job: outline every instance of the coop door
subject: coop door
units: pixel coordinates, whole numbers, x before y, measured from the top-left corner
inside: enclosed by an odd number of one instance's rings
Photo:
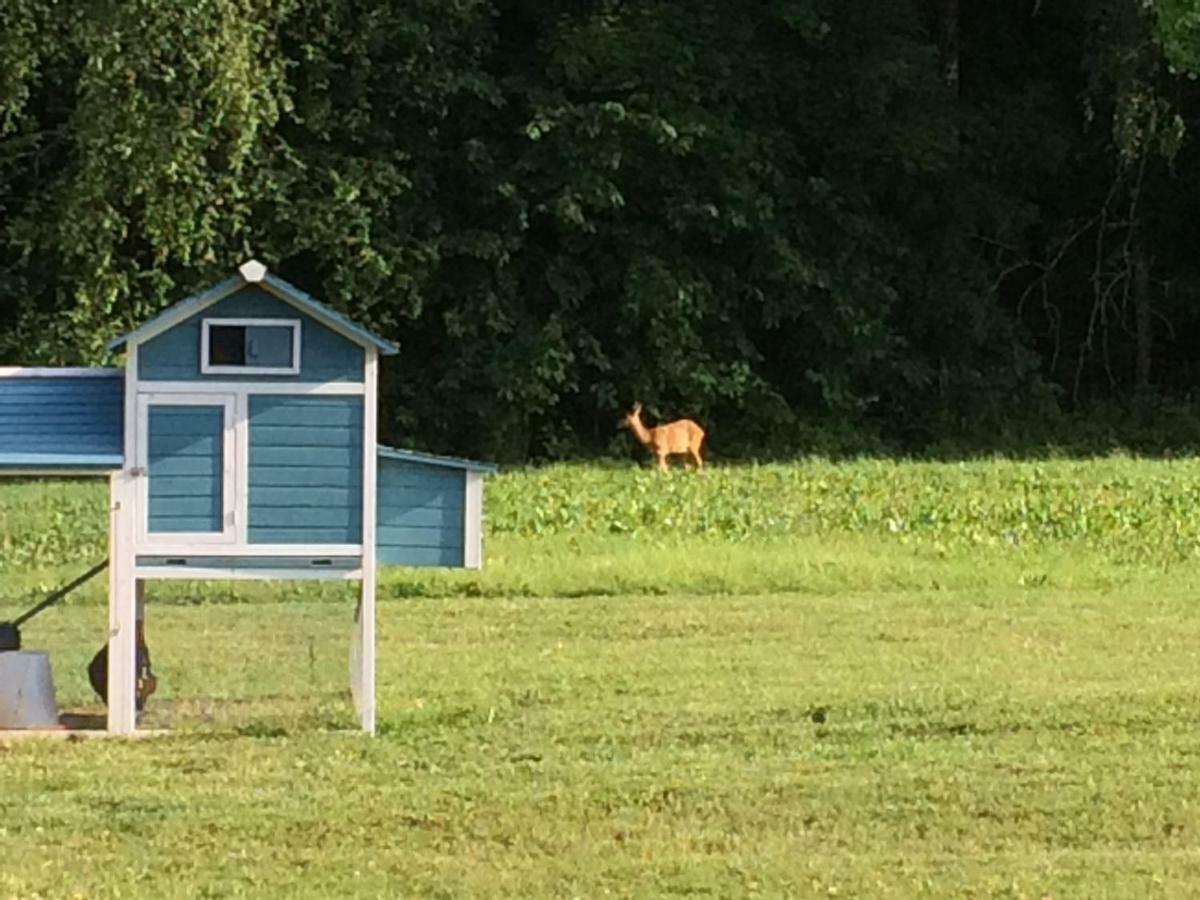
[[[221,543],[234,541],[235,479],[234,402],[231,396],[215,394],[191,395],[146,395],[139,398],[139,468],[141,472],[141,538],[148,543]]]

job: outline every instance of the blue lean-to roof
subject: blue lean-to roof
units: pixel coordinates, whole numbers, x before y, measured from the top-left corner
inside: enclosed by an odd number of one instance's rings
[[[380,458],[389,459],[411,463],[471,471],[487,474],[495,473],[498,467],[494,464],[455,457],[389,447],[382,445],[377,445],[377,454]]]
[[[310,315],[318,321],[362,346],[375,348],[383,355],[396,355],[399,351],[396,345],[366,329],[288,282],[269,273],[261,263],[251,260],[240,267],[238,274],[224,280],[206,290],[180,301],[136,329],[110,342],[107,349],[115,350],[132,341],[136,342],[160,333],[175,324],[183,321],[248,284],[259,284],[276,296]]]
[[[0,470],[38,472],[107,472],[121,467],[123,460],[123,410],[124,372],[120,369],[0,369]]]

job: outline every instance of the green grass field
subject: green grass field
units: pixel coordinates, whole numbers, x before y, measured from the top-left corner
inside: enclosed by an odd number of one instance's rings
[[[579,466],[502,474],[489,485],[487,567],[483,573],[386,573],[380,595],[380,737],[357,736],[347,690],[351,595],[345,585],[152,585],[148,629],[161,684],[143,723],[173,733],[147,740],[0,744],[0,897],[1194,897],[1200,880],[1200,611],[1192,586],[1200,582],[1200,464],[1115,458],[1085,462],[931,464],[858,462],[716,469],[697,477]],[[104,493],[83,484],[0,486],[0,617],[102,551]],[[51,650],[61,706],[97,713],[82,670],[105,633],[103,600],[95,589],[29,623],[25,645]]]

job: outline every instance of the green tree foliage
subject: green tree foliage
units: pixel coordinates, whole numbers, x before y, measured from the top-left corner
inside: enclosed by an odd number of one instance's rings
[[[844,445],[916,446],[996,437],[1057,410],[1146,395],[1184,397],[1195,383],[1197,158],[1193,136],[1198,9],[1194,0],[1073,0],[961,5],[953,0],[787,0],[741,5],[705,0],[422,0],[352,3],[342,0],[138,0],[85,4],[8,0],[0,3],[0,360],[49,363],[102,361],[104,342],[252,256],[401,343],[404,355],[385,375],[384,432],[393,440],[514,460],[611,450],[617,412],[638,398],[654,413],[700,415],[724,453],[798,450],[840,434]]]
[[[25,307],[13,343],[27,352],[31,345],[52,361],[97,359],[105,340],[177,298],[179,288],[246,251],[252,202],[261,183],[260,159],[287,98],[283,82],[284,62],[275,48],[274,19],[286,10],[235,0],[113,0],[78,8],[49,3],[37,10],[31,2],[13,19],[41,37],[28,46],[22,80],[10,90],[5,123],[9,132],[1,155],[6,195],[14,200],[5,237],[5,265],[16,277],[3,288],[7,299]],[[38,23],[50,23],[48,37]]]
[[[1200,4],[1195,0],[1157,0],[1148,6],[1148,12],[1155,13],[1159,40],[1168,59],[1177,70],[1189,72],[1193,77],[1200,74]]]

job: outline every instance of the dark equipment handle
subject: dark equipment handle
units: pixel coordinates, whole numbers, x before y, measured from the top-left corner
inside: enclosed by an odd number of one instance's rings
[[[19,627],[31,618],[61,599],[73,590],[97,575],[108,567],[108,559],[94,566],[86,572],[65,586],[56,590],[35,606],[10,623],[13,627]]]

